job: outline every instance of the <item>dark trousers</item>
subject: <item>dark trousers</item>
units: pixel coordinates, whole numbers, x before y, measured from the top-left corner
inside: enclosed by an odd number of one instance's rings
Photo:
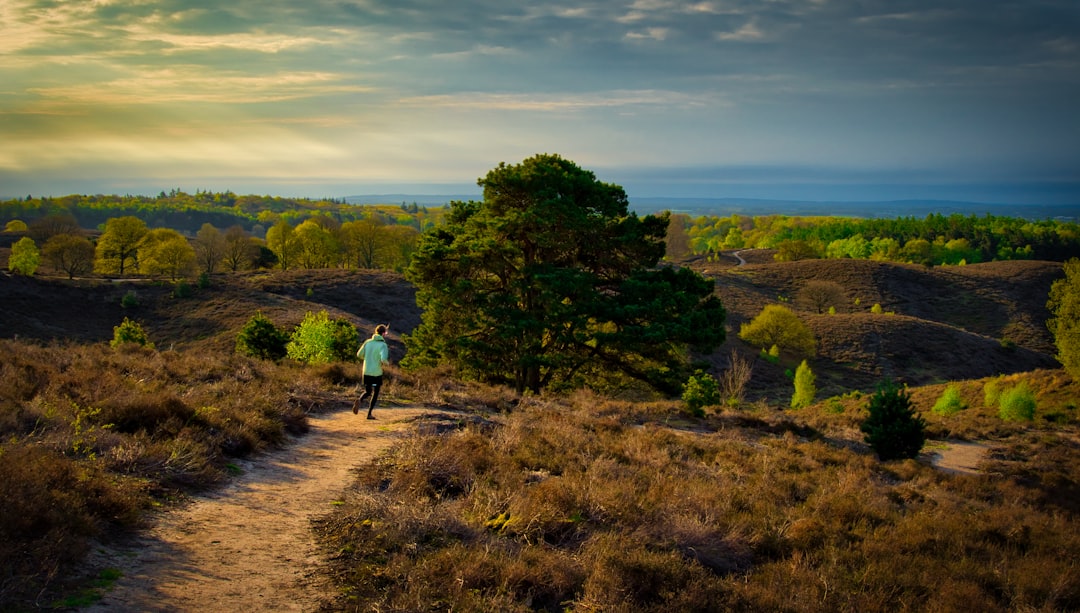
[[[365,390],[360,399],[363,400],[370,397],[369,404],[369,413],[375,407],[383,380],[383,375],[363,375],[363,383]]]

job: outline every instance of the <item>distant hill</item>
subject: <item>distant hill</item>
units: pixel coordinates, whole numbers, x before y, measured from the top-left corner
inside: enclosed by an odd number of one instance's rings
[[[810,260],[780,263],[771,261],[771,250],[743,254],[750,264],[738,267],[734,258],[721,263],[696,260],[689,265],[717,281],[717,292],[728,311],[729,335],[724,347],[709,358],[719,368],[726,365],[726,355],[732,348],[753,357],[758,351],[737,339],[740,325],[756,316],[766,304],[782,302],[797,311],[818,338],[818,354],[809,364],[818,375],[822,398],[852,389],[871,390],[886,376],[915,386],[1057,367],[1053,340],[1044,322],[1049,316],[1046,304],[1051,283],[1062,275],[1061,263],[1036,261],[1013,261],[929,268],[915,265],[850,259]],[[810,280],[833,280],[844,288],[849,302],[833,316],[799,311],[795,300],[798,290]],[[779,366],[758,359],[753,382],[757,393],[775,400],[791,393],[791,382],[783,372],[796,366],[791,355]],[[891,315],[869,313],[875,302]]]
[[[931,214],[957,214],[982,216],[987,214],[1033,220],[1080,221],[1080,203],[1073,205],[1054,205],[976,202],[940,200],[846,201],[815,201],[732,198],[631,197],[630,201],[631,209],[642,215],[668,210],[695,215],[728,216],[734,214],[747,215],[834,216],[870,218],[925,217]],[[351,204],[416,204],[429,207],[443,206],[454,200],[465,201],[482,199],[479,193],[441,195],[393,193],[349,196],[344,200]]]
[[[785,372],[798,365],[793,355],[777,366],[756,358],[758,350],[737,339],[740,325],[757,315],[766,304],[792,299],[807,280],[830,279],[843,285],[850,302],[834,316],[799,312],[818,338],[818,356],[810,360],[822,398],[855,389],[870,391],[885,377],[922,385],[1057,367],[1052,339],[1045,325],[1047,297],[1051,283],[1063,273],[1060,262],[1014,261],[934,268],[863,260],[808,260],[784,263],[771,262],[771,251],[744,254],[751,263],[691,261],[688,265],[717,280],[717,291],[728,312],[728,341],[707,359],[719,373],[732,349],[755,360],[750,398],[787,403],[793,387]],[[105,342],[112,338],[112,330],[126,315],[141,322],[159,349],[196,350],[231,350],[242,325],[259,310],[280,326],[290,328],[303,320],[305,312],[325,309],[334,317],[346,317],[366,333],[378,323],[390,323],[392,350],[399,359],[404,352],[399,336],[419,326],[421,312],[415,303],[415,289],[401,275],[383,272],[324,269],[214,275],[212,287],[185,298],[173,298],[170,286],[146,282],[79,282],[17,277],[0,272],[0,337]],[[139,307],[122,309],[119,300],[130,290],[138,294]],[[894,315],[869,313],[875,302]]]
[[[733,214],[749,215],[836,216],[870,218],[925,217],[931,214],[957,214],[982,216],[987,214],[1033,220],[1080,221],[1080,205],[1039,205],[933,200],[856,201],[814,201],[708,198],[631,198],[632,208],[640,214],[668,210],[696,215],[708,215],[727,216]]]

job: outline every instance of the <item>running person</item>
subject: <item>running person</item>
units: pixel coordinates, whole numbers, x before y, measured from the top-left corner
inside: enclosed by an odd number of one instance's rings
[[[363,383],[365,391],[354,403],[352,409],[354,414],[358,414],[360,403],[370,396],[367,419],[375,419],[372,413],[377,401],[383,378],[383,364],[387,364],[389,354],[388,347],[383,337],[387,330],[387,325],[378,325],[372,337],[364,342],[358,350],[356,356],[363,360]]]

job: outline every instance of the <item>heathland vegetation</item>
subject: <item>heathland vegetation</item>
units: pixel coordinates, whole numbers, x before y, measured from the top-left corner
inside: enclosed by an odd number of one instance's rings
[[[312,411],[347,410],[360,370],[347,359],[361,331],[390,320],[392,353],[410,369],[393,368],[385,399],[458,411],[459,428],[409,436],[380,458],[316,527],[339,591],[333,610],[508,610],[1063,611],[1080,609],[1080,425],[1076,327],[1080,290],[1075,227],[1064,223],[957,217],[896,221],[894,236],[873,232],[859,219],[738,218],[743,244],[701,249],[697,220],[631,215],[621,191],[557,156],[539,156],[488,174],[482,203],[455,203],[418,223],[410,206],[363,207],[212,194],[95,198],[94,202],[201,201],[200,207],[176,211],[189,225],[167,226],[171,213],[133,207],[85,221],[74,207],[31,210],[25,204],[68,200],[25,199],[0,240],[0,344],[0,601],[13,610],[53,605],[93,542],[140,528],[148,511],[228,478],[236,458],[287,443]],[[937,469],[933,458],[958,440],[986,449],[983,460],[959,473]],[[834,240],[896,241],[899,258],[858,251],[825,259]],[[369,260],[346,239],[350,222],[373,228]],[[82,266],[53,256],[57,238],[80,246]],[[919,239],[929,244],[930,259],[905,260],[905,247]],[[792,240],[810,247],[798,258],[787,256]]]

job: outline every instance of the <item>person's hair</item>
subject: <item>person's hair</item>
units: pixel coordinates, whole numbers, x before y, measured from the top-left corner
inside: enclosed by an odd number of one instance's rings
[[[381,335],[385,334],[387,329],[387,325],[378,325],[375,329],[375,333]]]

